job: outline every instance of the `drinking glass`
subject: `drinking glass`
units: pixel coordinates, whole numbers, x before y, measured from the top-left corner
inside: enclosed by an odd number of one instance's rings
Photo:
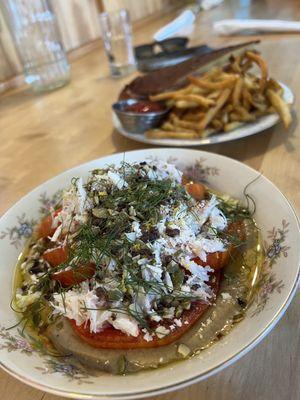
[[[18,53],[23,66],[23,70],[26,82],[31,85],[34,90],[39,92],[54,89],[64,85],[70,80],[70,68],[61,42],[55,15],[52,11],[47,0],[0,0],[0,5],[13,37],[16,49]]]
[[[114,11],[101,13],[99,17],[104,46],[109,62],[112,77],[119,77],[124,76],[135,70],[135,60],[132,42],[132,32],[129,13],[124,9]]]

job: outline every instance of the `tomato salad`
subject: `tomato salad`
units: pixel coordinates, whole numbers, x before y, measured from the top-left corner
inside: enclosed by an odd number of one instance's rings
[[[180,341],[203,316],[216,301],[224,276],[223,269],[240,257],[245,248],[249,226],[254,226],[249,210],[230,198],[214,192],[201,183],[184,176],[174,165],[159,161],[131,163],[122,162],[119,166],[112,165],[92,171],[85,183],[82,178],[73,178],[70,187],[63,192],[60,201],[40,223],[23,254],[18,268],[21,279],[14,296],[14,304],[40,336],[47,335],[47,330],[59,320],[68,325],[68,332],[86,346],[97,350],[108,349],[117,352],[145,349],[166,348],[173,343],[180,345]],[[48,334],[57,348],[63,348]]]

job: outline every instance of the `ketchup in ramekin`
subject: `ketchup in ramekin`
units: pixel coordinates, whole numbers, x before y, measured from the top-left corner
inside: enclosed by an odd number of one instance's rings
[[[139,113],[143,114],[144,113],[161,112],[165,111],[165,107],[161,104],[157,102],[154,102],[141,100],[130,105],[126,105],[123,110],[123,111],[128,112]]]

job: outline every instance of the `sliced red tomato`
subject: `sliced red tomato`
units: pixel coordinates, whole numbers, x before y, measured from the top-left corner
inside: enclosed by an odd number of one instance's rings
[[[44,218],[37,229],[37,234],[38,238],[44,238],[53,235],[56,229],[52,227],[53,220],[56,215],[62,210],[60,209],[58,210]]]
[[[52,224],[53,220],[52,215],[49,215],[42,220],[37,230],[37,234],[38,238],[43,238],[54,235],[55,229],[56,228],[52,228]]]
[[[215,270],[218,270],[223,268],[229,263],[230,259],[236,251],[236,247],[232,244],[230,244],[227,250],[223,252],[215,252],[207,254],[206,261],[202,261],[198,256],[193,261],[202,266],[206,266],[208,265]],[[226,231],[227,235],[236,235],[241,241],[245,240],[245,234],[246,236],[244,221],[237,221],[229,224],[229,225]]]
[[[58,247],[51,249],[45,251],[42,256],[45,261],[49,262],[49,264],[53,267],[55,267],[67,261],[68,257],[68,250],[67,246],[60,246],[62,247]]]
[[[163,325],[167,328],[172,325],[176,326],[174,330],[169,334],[162,338],[154,337],[152,341],[147,342],[144,338],[142,332],[136,337],[130,336],[110,326],[106,328],[102,331],[97,333],[90,333],[89,324],[84,324],[77,326],[75,320],[70,320],[71,325],[76,334],[84,341],[93,347],[98,348],[121,349],[152,348],[167,345],[177,340],[195,324],[198,320],[210,306],[210,305],[202,301],[193,302],[190,310],[185,310],[180,319],[183,324],[179,327],[172,321],[168,324]],[[219,287],[220,273],[216,272],[211,279],[211,288],[216,295]]]
[[[226,266],[229,262],[233,249],[233,246],[230,246],[226,251],[222,252],[218,252],[208,253],[206,259],[206,261],[201,260],[198,256],[192,260],[195,261],[198,265],[205,266],[210,266],[212,269],[217,270],[221,269]]]
[[[243,220],[237,220],[239,221],[231,222],[228,226],[226,233],[230,235],[234,235],[238,237],[241,241],[245,241],[246,237],[246,229],[245,224]]]
[[[92,278],[95,273],[96,268],[94,263],[88,263],[88,264],[80,266],[75,269],[64,270],[59,272],[53,273],[51,277],[52,277],[53,280],[60,282],[63,287],[67,287],[80,283],[84,281]]]

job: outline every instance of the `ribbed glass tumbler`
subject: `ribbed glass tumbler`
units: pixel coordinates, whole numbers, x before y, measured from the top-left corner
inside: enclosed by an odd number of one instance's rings
[[[55,15],[52,10],[47,0],[1,0],[0,5],[14,40],[16,48],[23,66],[23,70],[26,82],[31,85],[34,90],[38,92],[52,90],[62,86],[69,82],[70,76],[70,68],[62,45]]]

